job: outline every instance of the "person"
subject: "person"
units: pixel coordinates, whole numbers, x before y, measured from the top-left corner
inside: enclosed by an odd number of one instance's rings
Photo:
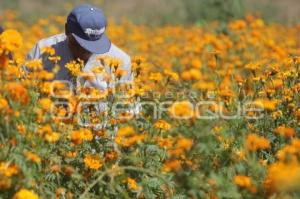
[[[121,61],[121,65],[119,66],[124,72],[119,80],[120,83],[128,82],[130,85],[134,76],[131,73],[131,60],[129,55],[112,43],[106,34],[107,21],[101,9],[88,4],[84,4],[76,7],[71,11],[67,18],[65,25],[65,33],[58,34],[41,40],[34,46],[27,56],[27,60],[41,59],[44,69],[51,72],[57,64],[60,69],[55,74],[54,81],[67,81],[74,86],[78,80],[74,83],[74,78],[66,66],[66,64],[79,59],[83,62],[83,72],[92,72],[94,67],[99,67],[100,60],[97,58],[102,55],[117,59]],[[85,82],[79,84],[85,87],[94,87],[102,91],[106,91],[110,88],[115,86],[113,82],[112,84],[106,82],[104,75],[100,76],[97,75],[96,78],[88,78]],[[43,52],[44,47],[51,47],[55,50],[56,56],[60,56],[60,60],[56,63],[46,58]],[[107,102],[100,102],[96,105],[96,109],[100,112],[107,109]],[[113,79],[115,79],[109,67],[105,67],[105,71],[111,74]],[[95,126],[96,129],[105,127],[106,123]],[[31,70],[27,70],[25,65],[25,73],[29,74]]]
[[[112,43],[106,34],[107,20],[101,9],[88,4],[84,4],[76,7],[71,11],[67,18],[65,25],[65,33],[58,34],[45,39],[40,40],[29,53],[26,60],[42,59],[44,69],[48,71],[52,71],[56,64],[43,56],[45,56],[42,51],[44,47],[51,47],[55,50],[56,56],[60,56],[60,61],[57,63],[60,67],[59,71],[55,74],[54,80],[71,81],[72,75],[65,66],[71,61],[79,59],[83,61],[83,72],[90,72],[95,66],[99,66],[99,61],[97,61],[97,57],[103,55],[115,58],[121,61],[121,67],[125,72],[121,79],[121,82],[132,81],[131,68],[131,60],[129,55]],[[109,85],[106,84],[102,79],[97,77],[96,79],[88,82],[88,86],[93,86],[102,90],[107,89]],[[107,68],[105,72],[110,72]]]
[[[4,30],[2,26],[0,26],[0,36]]]

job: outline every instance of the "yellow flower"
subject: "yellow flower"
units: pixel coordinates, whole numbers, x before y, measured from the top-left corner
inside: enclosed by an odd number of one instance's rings
[[[155,128],[168,131],[169,130],[170,130],[172,126],[170,125],[172,124],[170,124],[164,120],[158,120],[154,125]]]
[[[65,156],[69,158],[75,158],[77,156],[77,152],[75,150],[74,152],[70,151],[66,153]]]
[[[149,79],[150,80],[152,80],[156,82],[161,82],[163,79],[163,77],[161,73],[151,73]]]
[[[129,126],[122,126],[124,127],[120,127],[117,133],[118,136],[126,136],[135,134],[135,131],[133,127]]]
[[[50,133],[52,133],[52,129],[50,125],[49,124],[44,126],[39,127],[38,132],[39,135],[44,135]]]
[[[140,189],[140,188],[134,179],[133,179],[129,177],[127,179],[127,184],[129,188],[129,189],[133,190],[137,190]]]
[[[121,66],[122,62],[121,60],[113,57],[107,56],[99,56],[97,59],[100,61],[103,66],[107,66],[114,70],[116,70],[120,67],[118,66]]]
[[[47,98],[44,98],[40,99],[38,103],[43,110],[45,111],[49,111],[52,105],[52,103],[51,99]]]
[[[25,125],[22,124],[18,124],[16,127],[18,131],[21,135],[25,135],[26,133],[26,129]]]
[[[235,184],[241,187],[242,187],[246,188],[251,186],[252,185],[250,177],[244,176],[235,176],[234,179]]]
[[[26,65],[25,63],[27,69],[31,71],[35,71],[42,70],[43,68],[42,60],[40,59],[34,59],[32,60],[31,60],[27,62],[26,61]]]
[[[275,110],[279,102],[279,101],[275,99],[271,100],[267,99],[259,99],[255,101],[255,105],[256,104],[267,110],[273,111],[274,110]]]
[[[8,109],[9,107],[7,100],[3,98],[0,96],[0,111],[2,111]]]
[[[49,143],[54,143],[58,141],[60,137],[60,134],[55,132],[50,132],[52,133],[47,133],[45,136],[46,141],[51,142]]]
[[[44,55],[45,54],[52,56],[55,55],[55,49],[53,47],[47,46],[43,48],[42,47],[41,51]]]
[[[165,75],[171,79],[175,81],[178,81],[179,79],[179,75],[176,73],[170,70],[164,70],[164,75]]]
[[[93,135],[91,131],[88,129],[81,129],[73,131],[71,135],[71,139],[73,142],[73,143],[77,144],[81,144],[83,140],[84,141],[91,141],[93,139]]]
[[[4,53],[13,52],[20,48],[22,46],[23,42],[23,40],[21,34],[15,30],[11,29],[7,29],[7,30],[3,32],[0,36],[0,46],[1,46],[0,50],[0,54]]]
[[[49,58],[48,56],[48,60],[49,60],[56,63],[60,61],[61,59],[61,57],[59,56],[50,56]],[[53,71],[56,71],[59,69],[57,67],[56,70]]]
[[[102,162],[98,156],[94,155],[86,155],[84,159],[84,162],[86,166],[87,167],[91,169],[97,170],[97,169],[101,168],[103,164],[102,163]]]
[[[192,69],[182,72],[181,76],[183,80],[188,80],[186,81],[193,80],[200,80],[202,76],[201,72],[199,71],[201,70],[195,69]]]
[[[65,67],[69,70],[72,75],[76,77],[77,76],[79,76],[82,72],[83,62],[81,61],[78,62],[73,60],[72,61],[66,64]]]
[[[193,104],[192,104],[188,101],[178,101],[180,102],[176,102],[169,108],[169,112],[172,117],[188,118],[186,119],[188,119],[194,116]]]
[[[200,81],[196,82],[194,85],[193,83],[193,88],[201,90],[206,90],[211,91],[215,89],[215,84],[212,82],[203,81]]]
[[[0,176],[3,175],[7,177],[10,177],[17,174],[18,172],[18,167],[14,164],[10,165],[9,163],[1,162],[0,163]]]
[[[13,197],[13,199],[39,199],[38,195],[33,192],[33,191],[25,189],[22,189],[16,193]]]
[[[138,135],[135,132],[134,128],[130,126],[124,126],[119,129],[115,138],[115,142],[121,146],[126,147],[132,146],[133,145],[140,141],[144,140],[145,136],[145,135],[142,134]]]
[[[246,65],[245,68],[246,69],[251,71],[255,71],[259,70],[260,66],[260,64],[258,63],[250,63]]]

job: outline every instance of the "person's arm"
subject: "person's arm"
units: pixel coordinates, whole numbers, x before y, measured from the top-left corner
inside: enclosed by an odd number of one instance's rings
[[[132,83],[133,79],[133,75],[131,69],[131,60],[129,56],[127,57],[125,57],[127,58],[123,60],[123,64],[122,64],[121,68],[126,71],[126,74],[121,77],[120,82],[123,83]]]
[[[30,51],[27,55],[27,60],[40,59],[41,57],[41,52],[40,48],[38,44],[36,44]]]

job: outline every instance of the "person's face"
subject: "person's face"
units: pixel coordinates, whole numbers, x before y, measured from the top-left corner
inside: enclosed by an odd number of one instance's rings
[[[86,50],[78,44],[78,43],[75,39],[72,34],[67,34],[68,40],[68,45],[71,52],[75,60],[79,59],[83,61],[85,62],[83,63],[87,63],[88,60],[92,54],[92,53]]]

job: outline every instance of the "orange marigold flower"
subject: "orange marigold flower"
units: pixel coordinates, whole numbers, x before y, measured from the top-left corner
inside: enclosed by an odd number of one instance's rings
[[[246,176],[245,176],[237,175],[239,176],[235,176],[234,179],[234,183],[240,187],[245,188],[251,192],[254,193],[256,193],[256,189],[253,185],[250,177]]]
[[[77,152],[76,151],[74,152],[70,151],[68,152],[67,152],[65,156],[69,158],[75,158],[77,156]]]
[[[280,126],[274,130],[274,132],[282,136],[289,137],[291,137],[295,135],[295,130],[292,128],[287,127],[283,126]]]
[[[253,152],[258,150],[261,149],[266,149],[270,147],[270,141],[267,139],[259,136],[255,134],[250,134],[247,136],[246,143],[246,147],[248,150]]]
[[[25,152],[25,155],[27,159],[32,161],[36,163],[40,163],[41,162],[41,158],[37,155],[34,153],[27,151],[29,152]]]
[[[265,189],[269,192],[285,192],[295,190],[299,188],[300,184],[300,165],[298,161],[294,159],[294,161],[286,163],[282,162],[278,162],[273,164],[269,166],[268,171],[268,173],[264,183]]]
[[[24,105],[27,105],[29,101],[28,91],[27,90],[24,86],[19,83],[15,82],[11,82],[7,84],[7,89],[9,93],[11,98],[15,101],[19,102]]]
[[[173,146],[174,140],[172,137],[165,138],[159,137],[157,139],[158,146],[159,146],[163,148],[169,148]]]
[[[105,159],[108,161],[111,161],[117,159],[118,157],[118,153],[115,151],[109,151],[111,152],[107,152],[105,155]]]
[[[7,100],[3,98],[0,96],[0,111],[8,109],[9,107]]]
[[[177,171],[181,169],[181,161],[179,160],[168,160],[170,161],[166,161],[164,164],[162,169],[164,172]]]
[[[128,177],[126,181],[127,181],[127,186],[128,184],[129,189],[133,190],[137,190],[140,189],[140,188],[135,180],[129,177]]]
[[[293,139],[291,143],[292,144],[286,145],[281,149],[277,152],[277,156],[280,161],[284,161],[292,159],[298,159],[296,158],[300,157],[300,140],[298,139]]]
[[[86,166],[87,167],[91,169],[97,170],[97,169],[101,168],[103,164],[99,157],[96,155],[86,155],[84,159],[84,162]]]
[[[190,150],[193,144],[193,141],[191,139],[183,138],[179,138],[176,144],[174,149],[172,149],[168,150],[168,154],[171,156],[177,156],[177,157],[185,154],[184,153],[184,152]]]
[[[184,150],[190,150],[193,144],[193,141],[191,139],[185,138],[180,138],[177,142],[176,144],[176,148],[180,148]]]
[[[73,142],[73,143],[77,144],[81,144],[83,140],[84,141],[91,141],[93,139],[93,135],[91,131],[88,129],[78,129],[80,130],[73,131],[71,135],[71,139]]]
[[[180,102],[175,102],[169,109],[169,113],[170,113],[172,117],[187,118],[187,119],[193,117],[194,115],[193,104],[191,102],[187,101],[178,101]]]
[[[239,186],[242,187],[246,188],[251,186],[252,185],[250,177],[246,176],[242,176],[238,175],[239,176],[235,176],[234,179],[234,183]]]
[[[202,65],[202,63],[200,59],[194,58],[191,63],[191,65],[193,68],[200,69]]]
[[[238,20],[234,21],[230,23],[229,24],[229,28],[232,30],[241,30],[246,28],[247,26],[247,25],[246,21],[242,20]]]
[[[10,177],[17,174],[19,170],[18,171],[18,167],[14,164],[11,164],[3,162],[0,162],[0,175],[3,175],[7,177]]]

